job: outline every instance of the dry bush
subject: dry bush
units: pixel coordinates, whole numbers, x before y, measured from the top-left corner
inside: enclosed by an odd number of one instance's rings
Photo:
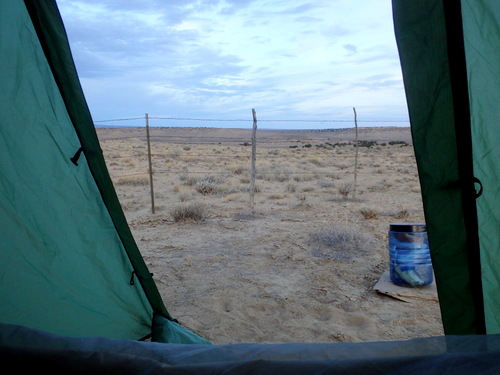
[[[127,177],[123,177],[118,180],[116,184],[118,185],[137,186],[144,186],[149,185],[149,178],[146,176],[131,176]]]
[[[199,180],[198,178],[191,176],[190,176],[187,174],[182,174],[180,177],[181,182],[186,186],[194,186]]]
[[[338,191],[340,195],[346,198],[348,197],[348,196],[352,191],[352,185],[348,183],[343,183],[338,186]]]
[[[316,158],[311,158],[313,159],[309,159],[308,162],[318,167],[321,167],[325,164],[322,161]]]
[[[174,159],[178,158],[181,154],[178,150],[174,150],[173,152],[172,150],[168,156],[170,159]]]
[[[311,181],[315,179],[315,176],[312,174],[308,173],[304,173],[302,174],[293,176],[293,181],[298,182],[304,182]]]
[[[184,202],[188,200],[189,200],[190,196],[189,198],[189,195],[185,194],[180,194],[179,196],[179,200],[182,202]]]
[[[372,192],[384,192],[393,184],[388,183],[386,179],[382,179],[374,184],[374,185],[368,187],[368,190]],[[386,173],[386,171],[382,172],[385,173]]]
[[[246,171],[246,169],[242,166],[232,167],[232,172],[236,175],[241,175],[245,173]]]
[[[277,164],[273,164],[270,168],[263,168],[257,172],[257,179],[269,182],[285,182],[290,180],[291,176],[291,171],[287,168]]]
[[[275,200],[279,200],[284,198],[284,196],[283,195],[274,193],[275,194],[269,194],[267,198],[270,199]]]
[[[354,226],[346,226],[344,227],[334,227],[315,233],[310,236],[313,244],[317,246],[313,251],[313,255],[325,258],[332,258],[349,260],[359,252],[362,252],[368,250],[373,241],[373,238],[365,234],[361,233],[359,229]]]
[[[408,210],[404,209],[402,209],[402,210],[397,213],[396,212],[395,218],[398,219],[405,219],[409,217],[409,213]]]
[[[420,186],[413,186],[410,188],[410,192],[415,193],[419,193],[420,195],[421,191]]]
[[[373,219],[377,217],[378,215],[378,213],[377,212],[373,210],[368,208],[363,208],[365,209],[360,209],[360,212],[362,216],[366,219]]]
[[[222,179],[218,179],[210,176],[200,180],[196,183],[196,191],[203,195],[211,195],[217,193],[219,184],[222,183]]]
[[[335,187],[335,183],[331,181],[320,180],[319,179],[318,184],[321,188],[331,188]]]
[[[196,203],[185,204],[177,206],[172,209],[170,213],[175,223],[176,222],[182,222],[189,221],[198,222],[203,220],[206,216],[206,206],[200,203],[194,202]]]
[[[132,168],[136,166],[136,164],[133,160],[129,159],[124,159],[122,162],[122,164],[128,167],[132,167]]]
[[[211,195],[216,193],[217,189],[217,184],[214,183],[209,181],[199,181],[196,185],[196,189],[200,194],[205,195]]]

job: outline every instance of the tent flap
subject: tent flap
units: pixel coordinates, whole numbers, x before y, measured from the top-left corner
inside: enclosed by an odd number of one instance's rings
[[[498,58],[498,50],[500,43],[500,3],[494,0],[482,1],[462,0],[425,0],[417,1],[393,0],[393,16],[412,130],[412,134],[422,190],[422,196],[445,334],[479,334],[500,332],[499,320],[500,260],[500,196],[498,183],[500,152],[498,147],[500,141],[497,123],[500,113],[497,104],[500,100],[500,64]]]
[[[0,227],[2,231],[0,246],[2,287],[0,291],[0,322],[19,325],[62,335],[80,337],[98,336],[134,339],[152,336],[153,316],[162,316],[165,328],[159,337],[162,341],[193,342],[195,335],[182,328],[177,328],[164,305],[155,283],[138,249],[122,210],[106,167],[95,129],[80,84],[62,21],[55,1],[14,0],[0,2],[0,122]]]

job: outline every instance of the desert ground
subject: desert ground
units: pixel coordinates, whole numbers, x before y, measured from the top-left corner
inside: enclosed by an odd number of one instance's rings
[[[256,145],[256,176],[253,203],[250,192],[252,143],[250,129],[170,128],[149,128],[152,167],[154,208],[153,214],[148,161],[148,145],[145,128],[97,128],[98,135],[111,176],[133,234],[171,315],[188,328],[215,344],[300,342],[305,343],[354,342],[402,340],[443,334],[437,299],[429,298],[415,290],[416,298],[405,301],[378,292],[374,287],[388,269],[387,233],[391,222],[424,222],[419,182],[409,128],[359,128],[357,152],[354,129],[326,130],[258,130]]]

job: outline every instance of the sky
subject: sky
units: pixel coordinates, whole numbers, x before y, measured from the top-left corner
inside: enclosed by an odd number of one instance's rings
[[[342,128],[354,126],[354,106],[359,126],[409,126],[400,65],[394,34],[390,0],[182,0],[57,0],[86,99],[96,124],[129,125],[138,120],[106,121],[144,117],[146,112],[160,126],[193,126],[252,127],[252,108],[256,111],[259,128]],[[206,119],[227,121],[198,121],[185,119]],[[245,122],[232,121],[243,118]],[[164,120],[172,118],[184,120]]]

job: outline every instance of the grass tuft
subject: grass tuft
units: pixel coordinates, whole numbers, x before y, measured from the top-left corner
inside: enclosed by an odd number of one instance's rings
[[[206,206],[200,203],[192,203],[180,205],[174,208],[170,212],[174,222],[187,222],[185,221],[199,222],[205,219],[206,215]]]
[[[367,208],[364,208],[359,210],[364,219],[372,219],[377,218],[378,214],[375,210]]]
[[[367,251],[372,241],[371,237],[360,232],[358,228],[352,227],[334,227],[312,234],[311,237],[312,243],[318,247],[313,252],[314,255],[319,257],[326,258],[344,259],[348,260],[354,257],[357,253]]]
[[[196,184],[196,191],[203,195],[211,195],[217,193],[219,184],[222,183],[222,179],[217,179],[213,177],[208,177],[198,181]]]

